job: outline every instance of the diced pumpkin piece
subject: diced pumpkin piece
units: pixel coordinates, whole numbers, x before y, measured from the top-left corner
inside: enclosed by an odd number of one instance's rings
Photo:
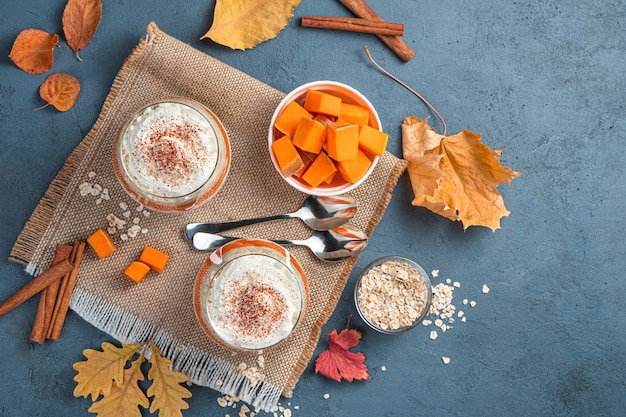
[[[104,258],[108,256],[117,250],[116,246],[109,235],[102,229],[98,229],[92,234],[87,238],[87,241],[94,251],[95,251],[99,258]]]
[[[332,160],[327,156],[325,152],[320,152],[316,158],[300,177],[313,188],[318,186],[327,178],[338,170]]]
[[[309,112],[314,113],[319,113],[331,116],[338,116],[340,112],[341,98],[333,95],[316,90],[308,89],[306,95],[304,104],[304,108]]]
[[[388,134],[380,131],[370,126],[360,126],[359,139],[358,138],[360,148],[365,151],[379,156],[383,156],[388,140]]]
[[[364,152],[359,149],[357,158],[352,160],[340,161],[337,162],[337,168],[345,180],[351,183],[355,183],[363,177],[369,168],[371,164],[370,160]]]
[[[343,121],[347,123],[355,124],[361,126],[365,126],[369,124],[369,119],[370,115],[368,110],[361,106],[355,104],[347,103],[342,102],[340,106],[339,120]]]
[[[311,152],[317,154],[321,151],[323,144],[326,139],[326,129],[323,124],[313,119],[303,117],[298,124],[292,140],[294,145],[304,151]]]
[[[303,169],[305,165],[289,136],[285,135],[273,142],[271,146],[275,157],[282,175],[287,178]]]
[[[151,270],[159,273],[163,272],[168,261],[169,255],[165,253],[151,247],[145,246],[140,256],[139,261],[149,266]]]
[[[306,110],[296,101],[291,101],[286,106],[279,116],[277,118],[274,126],[281,132],[292,137],[301,118],[303,117],[312,119],[313,115]]]
[[[146,264],[142,262],[138,261],[133,261],[126,269],[123,274],[135,282],[139,283],[146,277],[150,270],[150,267]]]
[[[327,126],[327,151],[329,156],[336,161],[340,161],[356,159],[359,145],[359,126],[352,124],[348,124],[340,122],[335,122]]]

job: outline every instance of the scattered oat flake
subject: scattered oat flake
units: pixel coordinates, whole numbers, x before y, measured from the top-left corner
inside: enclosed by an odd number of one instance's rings
[[[438,277],[439,273],[439,270],[432,270],[431,274],[434,278]]]
[[[330,394],[327,393],[323,395],[324,400],[325,399],[329,399],[330,398]]]
[[[490,289],[485,283],[482,287],[482,291],[484,294],[488,294],[490,290]]]
[[[467,299],[463,299],[462,303],[465,305],[469,304],[468,303],[468,300]]]
[[[446,365],[450,363],[450,358],[448,357],[442,356],[442,360],[445,365],[446,363]]]
[[[456,288],[459,288],[460,286],[460,282],[456,281],[452,283],[454,284],[452,285]]]
[[[381,366],[381,370],[384,371],[388,370],[387,369],[386,366],[382,365],[384,366]]]
[[[430,332],[430,336],[429,336],[431,340],[433,340],[437,339],[438,335],[438,333],[434,330]]]
[[[466,317],[462,317],[461,320],[461,321],[465,323],[466,321]]]
[[[451,284],[452,280],[449,278],[445,280],[446,284]]]
[[[476,301],[471,300],[473,301],[470,302],[470,307],[475,307],[476,305]]]

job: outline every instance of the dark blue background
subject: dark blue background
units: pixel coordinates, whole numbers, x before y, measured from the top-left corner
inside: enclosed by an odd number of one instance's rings
[[[61,35],[62,0],[4,0],[0,5],[0,300],[5,299],[29,279],[20,265],[8,263],[10,249],[33,209],[64,162],[95,121],[117,71],[152,21],[167,33],[284,92],[308,81],[327,79],[348,83],[371,99],[391,137],[388,150],[401,157],[401,124],[405,116],[431,117],[434,128],[440,128],[432,113],[413,95],[373,68],[362,49],[366,44],[378,62],[428,98],[447,120],[449,134],[468,129],[482,134],[482,141],[494,149],[504,149],[502,163],[525,175],[499,188],[512,215],[503,219],[500,231],[473,227],[464,232],[462,226],[411,205],[412,194],[407,175],[401,178],[387,211],[355,269],[336,310],[322,332],[344,327],[349,316],[364,333],[361,345],[373,380],[340,384],[313,374],[313,360],[300,379],[289,407],[295,416],[341,415],[518,416],[621,416],[626,414],[626,324],[624,308],[626,259],[626,119],[626,4],[623,0],[567,1],[394,1],[370,0],[371,7],[387,20],[405,23],[405,41],[417,51],[414,59],[404,64],[373,35],[300,28],[301,15],[352,16],[337,0],[302,1],[293,19],[277,38],[246,51],[234,51],[200,38],[212,23],[214,1],[105,0],[102,22],[91,44],[80,53],[85,62],[79,63],[61,37],[53,71],[74,74],[83,86],[76,107],[63,114],[50,107],[33,113],[42,103],[37,90],[47,75],[25,74],[7,58],[18,32],[31,26]],[[34,347],[27,342],[38,301],[34,298],[0,319],[0,416],[87,416],[88,400],[74,398],[73,363],[83,359],[82,350],[113,340],[70,312],[61,340]],[[440,269],[436,283],[448,278],[461,283],[453,301],[469,318],[432,342],[423,326],[403,335],[387,336],[368,331],[356,316],[351,294],[356,275],[371,260],[389,253],[411,257],[427,270]],[[236,415],[238,410],[219,408],[215,391],[195,386],[185,416]],[[463,297],[478,301],[474,309],[461,305]],[[327,346],[323,335],[314,357]],[[492,289],[486,296],[479,290],[484,283]],[[451,357],[451,364],[443,365],[441,356]]]

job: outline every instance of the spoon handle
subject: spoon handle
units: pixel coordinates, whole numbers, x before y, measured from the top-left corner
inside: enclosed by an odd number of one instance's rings
[[[217,233],[248,225],[263,222],[293,217],[292,214],[282,214],[280,215],[276,215],[260,218],[239,220],[219,223],[190,223],[185,228],[185,234],[186,238],[192,240],[195,233],[199,232],[210,233]]]

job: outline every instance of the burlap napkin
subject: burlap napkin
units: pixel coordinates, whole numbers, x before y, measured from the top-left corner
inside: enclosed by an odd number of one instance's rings
[[[95,125],[70,156],[32,215],[14,246],[10,260],[27,264],[27,271],[35,275],[50,265],[55,245],[85,238],[97,228],[108,228],[111,215],[127,222],[114,236],[119,251],[100,261],[92,250],[86,251],[70,307],[87,321],[122,342],[134,343],[146,340],[150,335],[166,356],[173,360],[174,368],[186,373],[191,382],[233,395],[261,409],[268,410],[278,402],[281,394],[289,396],[311,358],[320,336],[321,328],[333,312],[356,260],[329,263],[318,260],[308,248],[292,246],[290,250],[303,267],[310,284],[310,304],[305,320],[287,342],[262,353],[262,362],[258,354],[239,355],[222,349],[206,336],[197,322],[192,305],[192,288],[198,269],[209,254],[196,251],[183,235],[183,226],[190,222],[231,220],[291,212],[297,209],[306,196],[288,186],[271,165],[266,139],[270,118],[283,93],[169,36],[150,23],[147,35],[126,60],[116,78]],[[182,96],[194,99],[208,106],[224,124],[231,142],[232,162],[228,178],[219,193],[206,205],[183,214],[169,214],[145,211],[127,196],[115,178],[111,162],[113,138],[123,121],[134,111],[148,101],[163,96]],[[393,188],[406,166],[405,162],[386,152],[369,179],[352,193],[358,202],[358,211],[351,224],[371,235],[386,209]],[[139,285],[122,276],[123,269],[139,255],[146,244],[170,254],[170,260],[164,273],[153,272]],[[305,239],[311,232],[297,218],[241,228],[230,233],[234,236],[285,239]],[[135,237],[122,238],[135,223],[143,230]],[[241,372],[241,363],[247,364],[247,372]]]

